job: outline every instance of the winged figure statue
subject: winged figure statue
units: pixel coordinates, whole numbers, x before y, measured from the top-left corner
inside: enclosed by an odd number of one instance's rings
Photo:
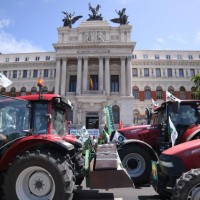
[[[120,25],[124,25],[129,23],[128,20],[128,16],[125,14],[126,8],[124,8],[120,11],[119,9],[119,11],[115,10],[116,12],[119,16],[118,18],[114,18],[109,21],[112,21],[114,23],[119,23]]]
[[[99,10],[101,7],[99,4],[95,7],[93,7],[92,8],[91,3],[89,3],[89,9],[92,13],[93,14],[89,14],[89,19],[88,17],[87,21],[98,20],[103,20],[103,16],[102,18],[101,14],[98,14]]]
[[[63,22],[63,26],[65,26],[71,28],[72,28],[72,25],[78,20],[84,16],[77,16],[73,17],[75,13],[75,11],[73,14],[66,12],[62,11],[64,15],[65,14],[66,15],[64,19],[62,20]]]

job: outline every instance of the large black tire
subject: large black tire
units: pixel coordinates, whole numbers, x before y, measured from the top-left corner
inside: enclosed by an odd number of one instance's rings
[[[151,169],[151,160],[150,156],[146,150],[139,146],[129,145],[121,148],[118,152],[123,166],[127,171],[132,180],[133,180],[134,184],[140,184],[138,185],[149,183],[150,179]]]
[[[172,200],[194,200],[199,199],[200,195],[200,169],[193,169],[185,173],[177,180],[175,185],[173,189]]]
[[[83,153],[78,153],[80,154],[76,155],[75,159],[73,160],[75,164],[76,170],[75,176],[76,180],[75,184],[77,185],[81,185],[84,179],[85,175],[85,160],[82,154]]]
[[[4,195],[6,200],[42,200],[46,199],[51,200],[70,200],[73,198],[74,182],[74,178],[73,173],[66,159],[62,156],[41,152],[39,150],[35,152],[28,152],[18,157],[12,164],[5,175],[4,190]]]

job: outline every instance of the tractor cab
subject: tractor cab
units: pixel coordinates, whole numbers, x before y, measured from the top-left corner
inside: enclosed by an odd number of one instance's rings
[[[0,96],[0,147],[9,142],[16,139],[16,138],[23,137],[27,135],[27,132],[30,128],[30,124],[27,122],[29,122],[30,114],[29,104],[27,101],[21,100],[18,99],[5,96]]]

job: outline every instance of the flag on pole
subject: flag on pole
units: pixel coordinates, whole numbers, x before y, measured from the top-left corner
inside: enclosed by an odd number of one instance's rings
[[[151,99],[152,101],[153,110],[155,110],[158,106],[159,108],[159,106],[158,102],[154,101],[153,98]]]
[[[171,120],[170,116],[169,119],[169,135],[171,136],[172,148],[175,144],[175,142],[178,136],[178,132],[177,132],[175,127],[172,121]]]
[[[166,101],[180,102],[179,103],[181,102],[181,100],[176,97],[170,93],[171,92],[166,91]]]
[[[94,87],[93,80],[90,75],[89,77],[90,89],[93,90],[94,90]]]
[[[12,84],[12,81],[7,78],[4,74],[0,73],[0,85],[1,85],[6,88],[7,87]]]
[[[112,141],[120,142],[121,143],[126,141],[127,139],[121,134],[117,131],[115,131],[115,133],[113,137]]]

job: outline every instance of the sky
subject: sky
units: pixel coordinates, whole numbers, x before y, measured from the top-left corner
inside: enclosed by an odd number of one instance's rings
[[[132,27],[132,33],[131,38],[133,42],[136,42],[135,50],[187,50],[200,51],[200,0],[87,0],[0,0],[0,52],[4,54],[9,53],[42,52],[40,51],[54,51],[52,44],[57,42],[58,39],[57,28],[64,26],[62,20],[65,16],[62,12],[74,13],[74,16],[82,15],[83,17],[73,24],[73,28],[78,27],[82,21],[88,20],[88,14],[92,14],[88,5],[90,2],[92,7],[96,7],[99,3],[100,7],[98,14],[102,14],[103,19],[109,22],[110,26],[119,26],[119,24],[111,22],[110,19],[119,17],[116,12],[125,8],[129,23]]]

